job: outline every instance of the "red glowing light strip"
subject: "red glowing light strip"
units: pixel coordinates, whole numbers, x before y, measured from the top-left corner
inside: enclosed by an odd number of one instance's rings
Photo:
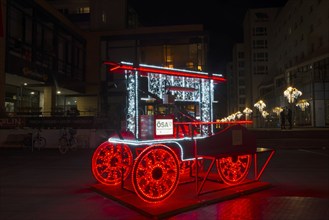
[[[202,125],[219,124],[252,124],[253,122],[249,120],[245,120],[241,121],[237,121],[221,122],[174,122],[175,125]]]
[[[165,88],[170,91],[178,91],[193,92],[197,90],[194,88],[183,87],[173,86],[169,86]]]
[[[142,72],[153,73],[169,75],[178,76],[189,77],[194,78],[211,79],[215,81],[225,82],[226,80],[225,78],[218,76],[211,76],[194,73],[191,73],[183,71],[167,69],[162,69],[150,67],[133,67],[132,65],[124,64],[120,64],[112,62],[104,62],[104,64],[113,66],[115,67],[109,68],[109,71],[112,71],[117,69],[130,70],[136,70]]]
[[[257,153],[254,154],[254,168],[255,180],[259,180],[262,174],[267,166],[269,162],[273,156],[275,152],[274,150],[268,149],[264,151],[259,152],[262,153],[263,153],[267,151],[270,151],[270,154],[261,168],[261,169],[258,174],[258,169],[257,162],[258,160]]]

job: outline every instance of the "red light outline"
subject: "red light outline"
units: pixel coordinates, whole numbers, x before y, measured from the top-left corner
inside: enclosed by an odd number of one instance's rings
[[[112,62],[110,61],[105,61],[104,64],[111,66],[113,67],[109,68],[109,72],[119,69],[126,70],[135,70],[141,72],[141,74],[146,72],[147,73],[153,73],[169,75],[176,76],[180,76],[193,78],[208,79],[213,80],[219,82],[226,82],[226,79],[222,77],[212,75],[212,76],[186,72],[182,70],[182,71],[175,69],[159,69],[163,67],[156,68],[154,67],[140,67],[142,66],[137,67],[133,67],[133,65]]]
[[[180,173],[179,169],[180,167],[180,163],[176,153],[172,149],[165,145],[161,144],[156,144],[148,147],[143,150],[136,159],[132,171],[132,181],[134,190],[140,199],[149,203],[155,203],[162,202],[168,198],[173,194],[176,189],[179,182]],[[159,175],[159,179],[154,178],[154,174],[155,170],[161,170],[161,178]],[[153,190],[159,190],[154,193],[149,190],[153,185],[162,186],[162,187],[153,188]],[[166,192],[161,192],[165,187],[169,187]]]
[[[219,124],[251,124],[254,122],[249,120],[248,120],[245,120],[241,121],[236,121],[220,122],[200,122],[202,121],[196,122],[174,122],[174,125],[202,125]]]
[[[252,158],[250,154],[245,154],[247,155],[238,155],[234,157],[232,156],[220,158],[216,160],[216,164],[217,170],[219,175],[225,184],[229,185],[236,185],[240,183],[244,180],[245,180],[249,172]]]
[[[105,185],[117,185],[121,183],[122,179],[126,179],[130,173],[132,167],[133,161],[133,156],[131,151],[129,147],[125,144],[115,144],[108,142],[104,142],[98,146],[93,154],[92,159],[92,172],[96,180]],[[122,178],[122,169],[124,173]]]

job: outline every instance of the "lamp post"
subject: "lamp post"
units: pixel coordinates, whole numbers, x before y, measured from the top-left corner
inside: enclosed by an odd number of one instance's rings
[[[254,104],[254,108],[255,106],[259,111],[261,114],[266,106],[265,102],[262,100],[260,100],[258,101]]]
[[[266,106],[265,102],[261,100],[260,100],[254,104],[254,108],[255,106],[261,113],[263,110]]]
[[[243,112],[245,115],[245,120],[248,120],[249,115],[253,112],[250,108],[246,107],[243,111]]]
[[[296,88],[290,86],[284,91],[284,95],[288,100],[288,102],[291,106],[289,111],[292,113],[294,112],[293,109],[294,111],[293,105],[292,105],[298,97],[302,95],[302,92],[300,91]],[[290,127],[291,129],[294,122],[292,115],[293,114],[288,114],[288,119]],[[295,115],[294,113],[293,115]]]

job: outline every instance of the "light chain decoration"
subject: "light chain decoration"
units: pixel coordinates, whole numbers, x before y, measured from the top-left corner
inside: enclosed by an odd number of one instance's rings
[[[186,78],[187,77],[173,76],[164,75],[153,73],[148,73],[148,86],[149,92],[157,95],[158,97],[163,98],[163,94],[165,94],[165,86],[175,86],[193,88],[197,89],[195,92],[179,91],[172,91],[176,97],[176,101],[195,101],[199,102],[201,112],[200,117],[201,121],[208,122],[213,120],[212,113],[213,115],[213,109],[212,105],[213,99],[213,80]],[[133,72],[130,70],[126,70],[125,73],[127,81],[128,102],[127,123],[127,130],[133,133],[138,138],[138,126],[139,114],[138,109],[139,105],[138,100],[138,72]],[[202,125],[202,133],[206,135],[210,134],[213,129],[212,125],[210,130],[208,125]]]
[[[200,83],[198,79],[189,78],[178,76],[172,76],[153,73],[148,73],[148,88],[149,92],[155,94],[162,99],[164,94],[166,94],[166,87],[171,86],[181,87],[192,88],[196,89],[196,91],[198,91],[200,87]],[[199,102],[200,100],[200,95],[198,92],[176,91],[171,91],[171,94],[175,96],[175,100],[178,101],[195,101]]]
[[[201,121],[208,122],[212,120],[211,118],[212,112],[212,102],[210,92],[211,87],[210,83],[211,84],[209,80],[201,79],[201,92],[200,90],[201,95],[201,99],[200,104],[201,112],[200,117],[201,115]],[[202,125],[202,133],[207,135],[210,134],[209,126],[207,125]]]
[[[131,132],[136,136],[134,137],[138,137],[138,110],[138,93],[137,95],[138,87],[138,76],[137,72],[133,73],[132,71],[126,70],[125,71],[127,82],[127,88],[128,96],[127,94],[128,102],[128,110],[126,118],[127,118],[127,130]]]

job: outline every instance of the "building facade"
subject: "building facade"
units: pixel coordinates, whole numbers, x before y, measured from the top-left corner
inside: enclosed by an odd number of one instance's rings
[[[293,110],[293,120],[294,126],[301,127],[329,127],[329,75],[328,71],[329,41],[329,9],[328,1],[320,0],[313,1],[299,0],[289,0],[283,8],[272,8],[252,9],[247,12],[244,22],[244,37],[245,61],[246,85],[246,107],[253,108],[254,127],[279,127],[279,119],[277,110],[287,109],[289,108]],[[302,95],[290,102],[283,92],[289,87],[295,88],[295,91],[301,91]],[[263,112],[253,106],[261,99],[266,105],[264,112],[269,114],[262,115]],[[237,66],[239,61],[233,56],[234,66]],[[235,91],[239,91],[240,87],[238,86]],[[234,74],[239,74],[237,69]]]
[[[113,116],[113,112],[121,112],[120,117],[124,117],[125,85],[123,76],[109,74],[103,62],[108,60],[133,62],[137,65],[140,63],[195,70],[205,70],[207,65],[208,35],[204,30],[202,25],[190,25],[155,27],[139,27],[137,15],[134,10],[127,5],[127,1],[114,0],[108,1],[101,0],[93,1],[73,1],[15,0],[11,1],[1,0],[0,51],[0,68],[1,82],[0,91],[2,116],[65,116],[70,109],[78,109],[81,116],[96,116],[109,117]]]

